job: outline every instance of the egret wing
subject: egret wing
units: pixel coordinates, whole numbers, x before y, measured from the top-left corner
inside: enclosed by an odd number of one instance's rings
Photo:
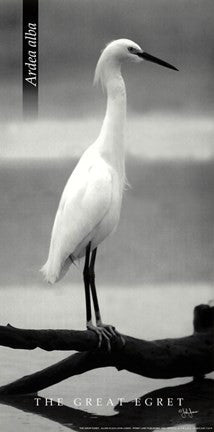
[[[112,178],[110,168],[101,158],[96,164],[89,165],[87,171],[84,166],[84,173],[81,169],[77,169],[71,176],[64,190],[56,216],[53,228],[49,255],[48,259],[52,275],[55,268],[57,273],[59,273],[65,261],[85,239],[89,237],[96,227],[102,220],[109,209],[111,203],[112,191]]]

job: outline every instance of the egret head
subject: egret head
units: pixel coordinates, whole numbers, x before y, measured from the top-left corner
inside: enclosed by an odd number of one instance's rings
[[[117,62],[122,63],[125,61],[140,62],[141,60],[139,56],[137,55],[143,52],[140,46],[134,42],[128,39],[119,39],[114,41],[113,41],[108,44],[103,52],[103,55],[108,57]]]
[[[167,62],[166,62],[143,51],[141,47],[136,43],[131,40],[127,39],[119,39],[109,43],[102,52],[96,67],[95,76],[95,82],[101,80],[102,84],[105,79],[105,75],[109,74],[109,70],[115,70],[115,68],[120,68],[121,64],[127,61],[138,63],[143,61],[143,60],[152,62],[160,65],[174,70],[179,70]]]

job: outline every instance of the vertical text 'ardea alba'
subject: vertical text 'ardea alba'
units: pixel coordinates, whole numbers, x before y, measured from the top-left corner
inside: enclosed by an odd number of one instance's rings
[[[86,300],[86,324],[88,329],[96,332],[99,337],[99,347],[104,336],[109,347],[109,340],[113,335],[118,334],[114,327],[102,323],[96,291],[94,269],[97,247],[116,227],[119,221],[125,176],[124,157],[124,127],[126,116],[126,88],[121,72],[121,65],[127,61],[138,63],[144,60],[158,64],[174,70],[178,70],[173,66],[143,51],[140,46],[128,39],[120,39],[112,42],[104,49],[98,61],[95,73],[95,82],[100,81],[107,94],[107,104],[105,116],[98,138],[83,154],[67,182],[60,201],[52,231],[49,253],[47,261],[42,269],[45,279],[52,284],[58,281],[67,271],[72,263],[77,259],[85,256],[85,262],[83,274]],[[94,306],[96,321],[96,326],[92,325],[91,304],[91,294]]]

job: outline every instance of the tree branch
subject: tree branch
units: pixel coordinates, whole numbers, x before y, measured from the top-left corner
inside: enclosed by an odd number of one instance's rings
[[[57,330],[30,330],[18,329],[11,326],[0,327],[0,344],[14,348],[31,349],[38,347],[47,350],[78,350],[87,352],[77,353],[43,370],[22,378],[12,383],[0,388],[0,394],[34,393],[59,382],[71,376],[77,375],[96,368],[112,366],[120,370],[124,369],[137,374],[153,378],[169,378],[191,376],[203,376],[213,370],[214,348],[213,334],[214,308],[206,305],[200,305],[195,308],[194,315],[194,327],[196,331],[190,336],[179,338],[147,341],[125,336],[125,347],[119,338],[112,339],[112,349],[110,353],[106,351],[105,344],[101,349],[97,349],[97,336],[91,331]]]
[[[40,330],[22,329],[14,327],[9,324],[6,326],[0,326],[0,345],[16,349],[23,349],[32,350],[36,348],[40,348],[47,351],[60,350],[68,350],[83,351],[95,349],[97,346],[97,337],[95,332],[74,330],[45,330]]]

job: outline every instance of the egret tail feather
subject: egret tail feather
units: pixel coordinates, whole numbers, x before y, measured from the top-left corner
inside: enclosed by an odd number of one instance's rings
[[[73,262],[69,255],[69,257],[64,261],[64,264],[53,270],[53,267],[49,261],[49,259],[40,270],[46,282],[53,284],[61,280],[68,271],[70,267]]]

